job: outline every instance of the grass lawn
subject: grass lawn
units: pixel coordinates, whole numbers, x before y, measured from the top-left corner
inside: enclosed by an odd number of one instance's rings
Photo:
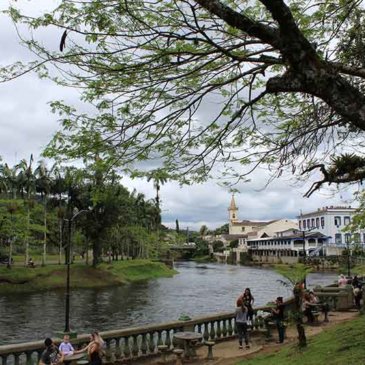
[[[324,364],[333,365],[357,365],[365,363],[365,315],[358,317],[354,320],[343,323],[327,329],[321,333],[308,339],[308,345],[306,349],[300,351],[295,345],[285,346],[279,351],[275,353],[259,355],[251,359],[245,359],[235,365],[316,365]]]
[[[171,277],[177,272],[171,269],[159,262],[154,262],[147,260],[129,260],[127,261],[119,261],[108,264],[104,263],[95,268],[78,263],[71,265],[71,287],[78,288],[86,288],[101,287],[119,285],[129,282],[143,281],[160,277]],[[31,292],[56,289],[65,287],[66,277],[66,265],[48,265],[43,267],[39,266],[35,268],[13,267],[9,269],[5,266],[0,266],[0,293],[4,294],[14,292]]]

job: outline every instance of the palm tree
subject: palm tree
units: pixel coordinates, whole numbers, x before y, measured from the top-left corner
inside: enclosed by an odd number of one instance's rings
[[[2,178],[2,185],[4,190],[4,186],[5,187],[8,197],[12,199],[16,199],[18,190],[22,190],[19,187],[18,171],[18,167],[16,166],[12,167],[12,168],[6,163],[2,165],[0,165],[0,174]]]
[[[28,263],[29,259],[29,243],[30,221],[30,214],[31,210],[34,206],[34,201],[32,198],[36,191],[36,178],[33,172],[32,165],[33,161],[33,157],[32,153],[29,160],[29,164],[24,158],[16,167],[21,170],[18,175],[18,182],[20,186],[21,190],[20,192],[24,200],[24,203],[27,209],[27,224],[25,236],[25,267]]]
[[[159,194],[161,186],[165,184],[168,180],[168,175],[164,170],[158,169],[148,174],[147,180],[148,182],[152,180],[153,181],[153,185],[156,191],[156,198],[155,196],[156,206],[157,208],[160,212],[160,198]]]
[[[206,225],[202,225],[199,232],[202,240],[204,240],[204,239],[208,232],[208,227]]]
[[[43,213],[44,222],[43,220],[44,225],[43,246],[42,267],[46,264],[47,240],[47,202],[50,191],[51,185],[51,177],[52,169],[48,170],[44,160],[38,161],[38,165],[35,171],[36,179],[36,192],[40,193],[43,204],[44,214]]]
[[[295,309],[293,313],[295,319],[298,336],[298,346],[302,348],[307,346],[307,344],[305,332],[302,319],[302,310],[301,312],[303,293],[304,289],[303,284],[308,273],[311,272],[311,268],[309,268],[302,264],[297,264],[294,266],[289,267],[286,265],[279,265],[275,266],[275,271],[287,279],[288,282],[284,281],[280,281],[284,286],[289,287],[293,290]]]

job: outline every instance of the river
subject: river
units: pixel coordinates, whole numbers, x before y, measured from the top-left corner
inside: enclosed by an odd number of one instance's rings
[[[76,289],[72,291],[70,321],[72,329],[84,334],[93,330],[101,331],[177,320],[181,314],[187,314],[192,317],[233,310],[236,299],[245,287],[250,287],[255,299],[255,306],[263,305],[279,296],[290,297],[290,291],[278,281],[284,279],[270,269],[218,264],[200,264],[193,262],[176,262],[175,267],[179,273],[172,278],[161,278],[147,282],[99,289]],[[54,335],[54,331],[64,331],[64,290],[29,294],[13,294],[0,297],[0,345],[37,340]],[[331,273],[310,273],[307,279],[308,287],[332,283],[338,276]]]

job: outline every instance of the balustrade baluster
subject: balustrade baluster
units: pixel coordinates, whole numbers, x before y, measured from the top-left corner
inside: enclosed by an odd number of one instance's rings
[[[138,340],[138,335],[134,335],[133,337],[132,354],[135,357],[137,357],[139,353],[138,343],[137,338]]]
[[[215,321],[211,321],[210,324],[211,322],[210,331],[210,339],[213,340],[215,339],[215,332],[216,334],[214,326],[215,325]]]
[[[14,365],[19,365],[20,361],[19,363],[20,353],[14,353]]]
[[[143,333],[145,334],[142,334],[141,350],[142,354],[146,354],[147,352],[147,337],[146,339],[147,334]]]
[[[165,346],[166,344],[168,347],[168,349],[170,349],[172,341],[171,340],[170,334],[170,330],[166,330]]]
[[[131,337],[127,336],[124,339],[124,347],[123,352],[125,357],[128,358],[131,356],[131,352],[129,342],[129,338]]]
[[[232,322],[233,319],[229,319],[228,322],[228,332],[229,336],[232,336],[233,333]]]
[[[112,358],[111,345],[111,339],[107,339],[105,340],[106,344],[106,352],[105,350],[106,356],[106,361],[109,362],[107,363],[112,362]]]
[[[149,334],[148,346],[149,350],[150,353],[154,353],[155,351],[155,347],[154,334],[155,333],[151,332]]]
[[[221,338],[222,334],[221,329],[221,323],[220,325],[221,321],[219,319],[217,322],[217,330],[216,332],[217,338]]]
[[[37,362],[38,364],[41,358],[41,356],[44,350],[37,350]]]
[[[121,338],[115,338],[115,358],[118,359],[122,358],[121,340]]]
[[[222,331],[223,337],[227,337],[227,333],[228,333],[226,324],[227,320],[225,318],[223,321],[223,326]]]
[[[27,351],[26,354],[26,365],[33,365],[32,356],[32,351]]]
[[[162,331],[158,331],[158,335],[157,346],[163,345],[162,336]]]
[[[209,333],[208,328],[209,322],[205,322],[204,325],[204,331],[203,335],[204,341],[208,341],[209,339]]]

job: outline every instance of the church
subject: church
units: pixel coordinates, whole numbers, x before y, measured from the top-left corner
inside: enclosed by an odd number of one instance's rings
[[[298,224],[292,220],[286,219],[282,219],[266,221],[256,221],[244,220],[240,221],[238,218],[238,208],[235,202],[233,194],[231,200],[228,210],[229,214],[229,235],[237,237],[239,240],[239,245],[243,245],[247,240],[254,239],[259,239],[268,237],[272,237],[276,235],[280,232],[287,231],[298,231]]]

